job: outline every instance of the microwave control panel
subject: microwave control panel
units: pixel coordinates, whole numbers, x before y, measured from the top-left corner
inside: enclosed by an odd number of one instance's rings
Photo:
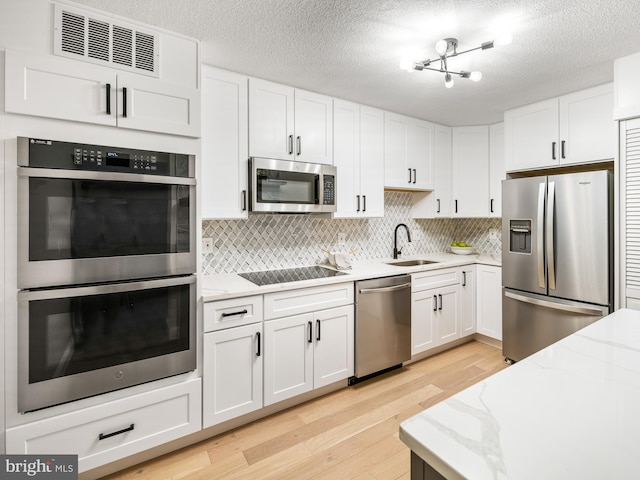
[[[114,147],[74,143],[32,138],[18,137],[18,164],[22,166],[69,170],[80,170],[127,173],[181,177],[194,177],[193,157],[188,155]]]
[[[335,205],[335,176],[326,174],[323,174],[323,205]]]

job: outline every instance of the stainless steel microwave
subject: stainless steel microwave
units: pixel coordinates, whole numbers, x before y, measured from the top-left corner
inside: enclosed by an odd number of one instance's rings
[[[253,157],[249,161],[249,199],[250,211],[262,213],[330,213],[336,211],[336,166]]]

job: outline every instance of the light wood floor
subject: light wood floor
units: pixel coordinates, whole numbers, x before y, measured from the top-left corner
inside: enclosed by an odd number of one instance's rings
[[[172,453],[106,477],[108,480],[221,479],[300,480],[304,479],[377,480],[409,479],[410,450],[398,439],[399,424],[409,417],[506,367],[499,349],[474,341],[354,386],[340,390]]]

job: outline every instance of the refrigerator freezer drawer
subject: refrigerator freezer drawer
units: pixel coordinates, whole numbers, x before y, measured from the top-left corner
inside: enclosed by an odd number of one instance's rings
[[[510,290],[505,288],[503,292],[503,355],[508,359],[518,361],[573,333],[603,317],[609,314],[609,307],[587,304]]]

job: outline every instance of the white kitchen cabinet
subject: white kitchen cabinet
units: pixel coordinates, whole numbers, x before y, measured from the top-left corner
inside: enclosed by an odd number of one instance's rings
[[[472,126],[470,127],[454,127],[452,139],[452,165],[453,217],[489,217],[489,133],[488,126]]]
[[[259,409],[263,407],[263,381],[262,330],[263,324],[261,322],[204,334],[203,349],[203,427],[205,428]]]
[[[264,323],[265,347],[264,372],[264,405],[269,405],[335,382],[353,376],[354,340],[354,321],[353,304],[340,307],[273,320]]]
[[[252,78],[249,81],[249,155],[253,157],[263,157],[314,163],[333,164],[333,125],[332,98],[326,96],[263,80]]]
[[[382,217],[384,213],[384,136],[383,111],[340,100],[334,100],[333,122],[334,128],[334,164],[340,173],[337,185],[337,210],[334,214],[333,218],[359,218]]]
[[[394,189],[423,191],[434,189],[433,155],[434,125],[425,121],[392,113],[384,112],[384,142],[385,188]]]
[[[185,382],[65,414],[6,429],[6,453],[24,455],[70,454],[77,455],[80,473],[199,431],[201,427],[201,388],[200,379],[194,379]]]
[[[609,83],[570,94],[521,107],[505,112],[505,163],[507,171],[514,171],[611,160],[615,153],[615,124],[612,118],[613,106],[613,85]]]
[[[248,215],[247,201],[248,165],[248,77],[234,73],[203,65],[201,71],[202,108],[201,171],[199,176],[202,195],[202,219],[246,219]]]
[[[412,195],[412,218],[450,218],[452,213],[452,167],[451,163],[452,147],[452,128],[436,124],[434,127],[434,190],[431,192],[414,192]]]
[[[614,60],[614,120],[622,120],[640,117],[640,89],[637,88],[640,83],[640,52]]]
[[[502,340],[502,284],[501,267],[482,265],[476,265],[477,283],[477,333],[499,340]]]
[[[501,218],[502,214],[502,180],[506,179],[504,160],[504,122],[489,125],[489,217],[494,217]]]
[[[434,270],[412,274],[412,309],[411,346],[412,356],[449,342],[460,337],[460,268],[448,268],[439,270]]]
[[[476,265],[460,266],[461,273],[460,294],[460,336],[462,337],[470,335],[476,332]]]
[[[82,122],[124,128],[196,137],[200,137],[200,91],[196,80],[192,86],[176,84],[151,77],[51,55],[40,55],[8,50],[5,59],[5,107],[7,112]]]

